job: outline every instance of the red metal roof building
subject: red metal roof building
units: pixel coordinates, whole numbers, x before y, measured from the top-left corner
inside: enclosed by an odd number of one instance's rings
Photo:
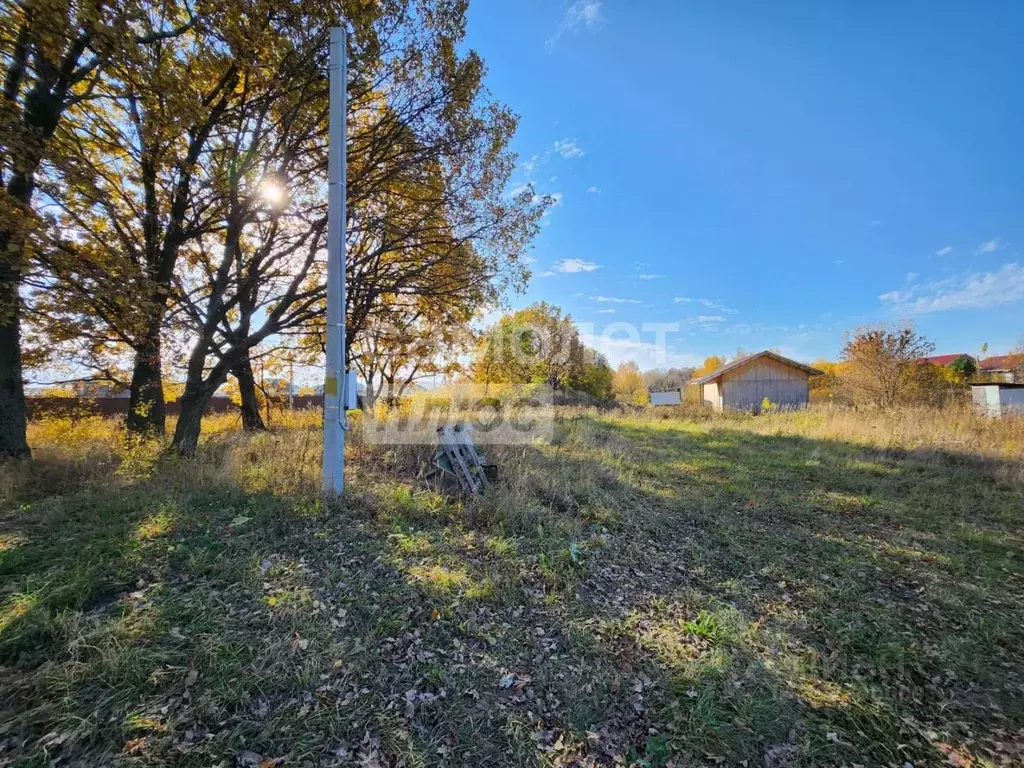
[[[1024,367],[1024,354],[1010,354],[1008,355],[994,356],[986,358],[980,361],[979,366],[979,370],[983,372],[997,372],[1012,371]]]
[[[922,358],[921,361],[941,366],[945,366],[950,364],[959,357],[964,356],[970,357],[965,353],[954,353],[952,354],[945,354]]]

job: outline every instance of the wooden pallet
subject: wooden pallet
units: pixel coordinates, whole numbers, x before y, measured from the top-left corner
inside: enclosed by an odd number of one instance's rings
[[[477,452],[470,436],[471,426],[455,424],[442,426],[437,429],[438,447],[432,458],[430,466],[425,474],[426,478],[440,483],[453,482],[464,492],[475,494],[482,494],[495,473],[497,466],[485,464],[483,459]]]

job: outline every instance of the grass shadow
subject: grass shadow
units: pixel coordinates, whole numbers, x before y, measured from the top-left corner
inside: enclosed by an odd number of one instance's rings
[[[503,481],[482,500],[443,497],[409,479],[404,453],[356,451],[344,508],[326,508],[308,491],[309,435],[281,433],[238,442],[214,442],[196,464],[162,467],[102,492],[94,482],[60,495],[40,491],[6,502],[0,522],[4,625],[0,625],[0,758],[193,765],[285,759],[290,763],[396,765],[716,765],[930,764],[958,755],[1010,766],[1020,755],[1022,658],[1021,489],[1005,479],[1007,468],[952,453],[878,451],[843,442],[757,434],[738,424],[633,421],[604,414],[560,421],[553,445],[496,448]],[[277,455],[306,456],[281,470],[270,464]]]

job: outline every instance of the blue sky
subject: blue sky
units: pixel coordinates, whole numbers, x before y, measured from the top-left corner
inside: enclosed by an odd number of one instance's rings
[[[679,323],[679,332],[668,333],[669,358],[654,358],[654,332],[598,342],[614,363],[631,356],[644,366],[695,363],[708,354],[775,347],[800,359],[837,356],[844,330],[863,323],[909,319],[944,352],[976,352],[984,341],[998,354],[1024,339],[1024,93],[1023,3],[821,2],[479,0],[471,4],[467,42],[485,57],[490,91],[522,116],[514,147],[521,157],[513,187],[529,182],[557,199],[532,252],[534,276],[527,294],[512,297],[513,307],[543,299],[560,305],[598,337],[609,323]]]

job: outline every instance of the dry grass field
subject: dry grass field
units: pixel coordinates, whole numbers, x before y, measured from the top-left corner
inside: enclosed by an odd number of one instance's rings
[[[415,478],[424,449],[362,446],[355,423],[345,502],[330,509],[318,500],[320,440],[316,414],[296,415],[267,434],[243,435],[230,417],[213,419],[196,460],[171,458],[159,444],[125,444],[114,422],[53,420],[30,426],[36,461],[0,469],[0,765],[43,765],[676,766],[1011,766],[1024,760],[1024,422],[979,420],[969,412],[816,410],[748,416],[714,416],[670,410],[560,412],[553,443],[490,450],[502,477],[482,500],[437,495]]]

